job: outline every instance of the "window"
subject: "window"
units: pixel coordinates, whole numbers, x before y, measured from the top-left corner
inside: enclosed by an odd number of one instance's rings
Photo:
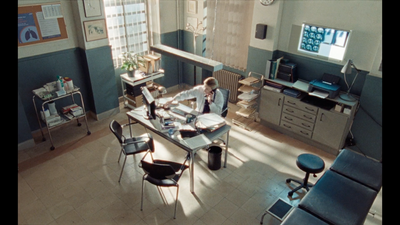
[[[307,24],[303,24],[299,40],[298,51],[301,52],[313,55],[327,57],[328,59],[343,60],[345,52],[347,47],[350,34],[350,31],[336,29],[322,26]]]
[[[243,71],[245,71],[247,66],[248,47],[250,43],[250,38],[252,18],[253,10],[253,4],[250,4],[250,1],[224,0],[225,1],[207,0],[207,5],[206,40],[206,56],[214,60],[221,62],[226,66]],[[216,15],[216,20],[214,24],[214,18]]]
[[[109,42],[112,48],[112,55],[114,67],[121,67],[122,61],[119,57],[121,53],[131,51],[143,55],[147,54],[149,52],[148,27],[147,17],[146,0],[104,0],[105,11],[107,24]]]

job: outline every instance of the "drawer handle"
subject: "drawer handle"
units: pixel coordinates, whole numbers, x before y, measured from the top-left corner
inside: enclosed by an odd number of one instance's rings
[[[287,118],[289,117],[285,116],[285,119],[292,121],[294,119],[290,118]]]
[[[314,111],[314,109],[306,107],[304,108],[310,111]]]
[[[296,103],[295,102],[287,101],[287,103],[294,105],[296,105]]]
[[[303,115],[303,117],[305,117],[307,119],[311,120],[313,118],[306,115]]]
[[[309,133],[307,132],[303,132],[302,130],[300,131],[302,134],[309,135]]]
[[[303,126],[310,128],[312,126],[307,125],[309,124],[301,123]]]
[[[278,102],[278,106],[280,106],[281,98],[279,98]]]
[[[291,126],[284,124],[282,125],[286,127],[288,128],[291,128]]]
[[[285,110],[291,113],[295,113],[294,112],[293,110],[289,110],[287,107]]]

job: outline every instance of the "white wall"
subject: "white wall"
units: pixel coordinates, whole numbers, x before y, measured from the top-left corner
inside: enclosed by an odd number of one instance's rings
[[[322,0],[304,1],[284,1],[284,5],[282,14],[281,27],[279,36],[278,49],[296,54],[299,54],[290,46],[297,46],[298,38],[300,34],[298,29],[291,29],[295,26],[301,26],[302,22],[307,22],[319,25],[323,25],[352,30],[351,36],[349,40],[348,48],[345,56],[343,62],[338,62],[338,64],[344,64],[347,59],[352,59],[358,69],[371,71],[377,52],[379,46],[380,38],[382,34],[382,0],[370,1],[360,0],[332,1]]]
[[[347,52],[342,62],[330,61],[339,64],[344,64],[347,59],[352,59],[356,66],[360,69],[370,71],[372,75],[382,76],[382,73],[378,70],[382,55],[381,43],[382,31],[382,0],[343,0],[339,1],[335,0],[278,0],[270,6],[262,6],[258,0],[255,0],[253,17],[252,30],[250,45],[254,47],[271,51],[278,50],[284,51],[295,54],[299,54],[296,49],[302,23],[307,22],[319,25],[323,25],[352,30],[352,32]],[[264,23],[268,25],[267,36],[265,40],[254,39],[255,27],[257,23]]]

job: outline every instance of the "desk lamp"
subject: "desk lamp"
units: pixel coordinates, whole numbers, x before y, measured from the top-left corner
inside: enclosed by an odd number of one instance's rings
[[[341,73],[344,73],[344,80],[348,88],[347,92],[344,94],[340,94],[340,96],[339,96],[342,100],[349,101],[356,101],[356,97],[355,99],[350,93],[351,88],[352,88],[357,77],[360,71],[360,70],[356,68],[351,59],[349,59],[346,63],[341,70]],[[348,85],[346,74],[351,74],[352,72],[352,66],[357,71],[356,75],[351,84],[349,88],[349,83]]]

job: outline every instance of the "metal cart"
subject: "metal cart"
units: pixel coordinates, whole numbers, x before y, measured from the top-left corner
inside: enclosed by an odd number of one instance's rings
[[[52,146],[50,147],[50,151],[55,149],[50,131],[55,128],[74,120],[76,120],[78,126],[82,126],[78,119],[84,117],[87,130],[87,135],[91,134],[88,127],[86,114],[83,100],[82,95],[77,86],[74,86],[74,89],[67,91],[64,95],[58,96],[54,90],[48,91],[41,91],[33,90],[34,95],[33,96],[33,102],[37,118],[40,128],[42,136],[42,141],[45,141],[46,139],[44,136],[42,125],[42,122],[43,121],[46,125]],[[65,98],[71,96],[73,104],[74,102],[75,104],[74,95],[77,94],[80,96],[82,110],[82,114],[77,116],[67,117],[60,112],[61,121],[56,124],[49,124],[47,120],[49,119],[45,116],[42,117],[45,118],[41,122],[36,105],[35,97],[38,97],[42,102],[41,110],[44,112],[44,106],[49,103],[57,100]],[[43,87],[39,89],[45,90]]]

